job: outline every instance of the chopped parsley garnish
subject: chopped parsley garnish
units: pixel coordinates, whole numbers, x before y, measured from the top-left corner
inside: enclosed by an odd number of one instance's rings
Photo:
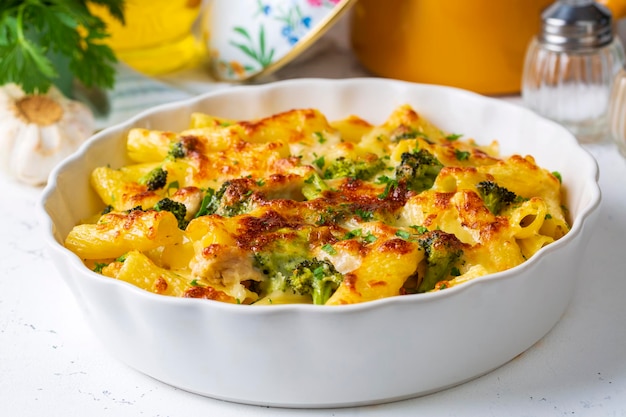
[[[446,136],[445,139],[449,141],[455,141],[462,137],[464,135],[460,134],[450,134]]]
[[[103,268],[107,266],[109,264],[105,263],[100,263],[96,262],[94,267],[93,271],[97,273],[102,273]]]
[[[323,155],[316,158],[316,159],[311,162],[320,169],[322,169],[323,168],[325,164],[325,160]]]
[[[380,194],[378,196],[379,199],[385,199],[389,194],[392,189],[398,186],[398,182],[396,180],[384,175],[382,176],[381,176],[376,179],[376,183],[381,184],[386,184],[384,191]]]
[[[199,209],[195,216],[197,218],[208,214],[213,211],[211,207],[215,204],[214,199],[215,192],[212,188],[208,188],[204,196]]]
[[[360,237],[362,234],[362,229],[358,228],[360,229],[356,229],[349,231],[344,235],[342,239],[344,240],[348,240],[356,237]]]
[[[323,133],[321,132],[314,132],[313,134],[315,135],[319,143],[322,144],[326,142],[326,139]]]
[[[396,231],[395,235],[405,240],[408,240],[410,237],[411,236],[409,232],[403,230],[399,230],[397,231]]]
[[[422,234],[428,232],[428,229],[425,227],[421,225],[412,225],[408,227],[415,229],[417,233]]]
[[[430,143],[430,139],[427,135],[423,133],[413,129],[408,131],[402,132],[393,136],[391,139],[393,141],[399,141],[408,139],[412,139],[421,138],[425,140]]]
[[[363,238],[365,242],[370,243],[371,243],[375,242],[378,238],[370,232],[368,232]]]
[[[180,186],[178,181],[174,181],[170,183],[167,186],[166,190],[175,189],[179,190]]]
[[[457,160],[462,161],[468,160],[470,155],[470,152],[466,151],[462,151],[457,149],[455,151],[455,156]]]
[[[337,252],[333,246],[331,244],[327,243],[321,247],[322,250],[331,255],[336,255],[337,253]]]
[[[406,139],[413,139],[417,138],[418,134],[418,132],[414,130],[412,131],[404,132],[394,136],[393,139],[394,141],[398,141]]]
[[[373,216],[373,212],[362,209],[356,209],[355,212],[355,214],[361,218],[361,220],[365,221],[369,221],[372,220]]]
[[[555,171],[553,171],[552,174],[554,176],[559,180],[559,183],[562,183],[562,177],[560,173],[561,172]]]

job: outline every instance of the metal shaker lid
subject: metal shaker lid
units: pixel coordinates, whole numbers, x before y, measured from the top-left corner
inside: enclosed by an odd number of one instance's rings
[[[538,37],[539,42],[547,49],[558,52],[588,52],[611,43],[613,38],[612,16],[610,10],[592,0],[559,0],[542,12],[542,30]]]

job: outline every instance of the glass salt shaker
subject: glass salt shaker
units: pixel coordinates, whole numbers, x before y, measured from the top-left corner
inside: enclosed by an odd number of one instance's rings
[[[612,139],[614,140],[621,154],[626,158],[626,69],[622,68],[616,76],[614,81],[610,101],[609,122],[609,126]]]
[[[624,49],[618,38],[614,36],[611,12],[603,6],[591,0],[558,0],[542,13],[542,30],[531,42],[526,53],[522,84],[522,97],[525,104],[536,112],[565,126],[583,143],[597,142],[609,134],[608,112],[612,85],[615,76],[624,64]]]

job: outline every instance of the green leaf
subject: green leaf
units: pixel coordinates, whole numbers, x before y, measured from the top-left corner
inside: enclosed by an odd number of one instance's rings
[[[10,16],[6,15],[0,15],[0,45],[9,45],[12,41],[13,43],[12,39],[17,32],[17,20],[14,16]]]
[[[52,84],[52,79],[57,77],[58,75],[50,60],[43,55],[43,53],[28,41],[24,40],[23,42],[0,48],[0,84],[15,83],[22,86],[23,90],[28,93],[41,92],[45,92]]]
[[[251,41],[252,40],[249,34],[245,28],[241,27],[237,27],[233,28],[233,31],[240,34],[246,38]]]
[[[90,43],[81,53],[75,55],[70,62],[70,69],[87,87],[98,86],[109,88],[113,87],[115,80],[115,71],[112,65],[116,60],[115,56],[108,46]]]
[[[266,54],[266,49],[265,30],[263,25],[261,25],[259,37],[260,49],[260,60],[259,62],[263,68],[264,68],[272,64],[272,58],[274,54],[274,50],[273,48],[269,51],[269,55]]]
[[[270,51],[269,56],[267,58],[268,62],[273,62],[273,58],[275,50],[273,47]]]
[[[230,44],[236,47],[242,51],[244,53],[253,59],[258,62],[259,60],[255,52],[247,46],[243,44],[238,43],[231,41]]]
[[[263,60],[265,53],[266,42],[265,41],[265,34],[264,25],[260,25],[259,36],[260,58]]]
[[[98,16],[92,15],[85,0],[3,0],[0,9],[0,84],[11,82],[19,84],[26,93],[45,92],[58,77],[59,73],[68,71],[87,86],[112,87],[115,80],[115,73],[113,65],[117,60],[112,50],[101,41],[108,36],[105,24]],[[124,0],[90,0],[105,7],[115,19],[123,21],[123,8]],[[56,66],[50,58],[53,56],[60,59]]]
[[[97,4],[106,7],[110,15],[115,18],[121,23],[123,24],[125,23],[124,14],[124,10],[125,0],[90,0],[90,3]]]

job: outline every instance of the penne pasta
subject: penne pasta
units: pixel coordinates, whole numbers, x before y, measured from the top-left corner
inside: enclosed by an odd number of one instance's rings
[[[505,270],[520,264],[568,232],[567,213],[562,200],[563,191],[558,176],[537,165],[531,155],[499,157],[497,141],[483,147],[457,133],[444,132],[408,105],[397,107],[382,124],[374,125],[354,115],[330,123],[318,109],[295,109],[258,119],[238,121],[194,112],[189,129],[175,133],[131,128],[127,140],[127,152],[132,164],[120,167],[98,167],[93,171],[90,182],[106,208],[92,222],[74,226],[64,242],[89,267],[106,276],[131,283],[147,291],[166,296],[204,298],[222,302],[263,305],[289,303],[350,304],[394,296],[444,290],[484,275]]]

